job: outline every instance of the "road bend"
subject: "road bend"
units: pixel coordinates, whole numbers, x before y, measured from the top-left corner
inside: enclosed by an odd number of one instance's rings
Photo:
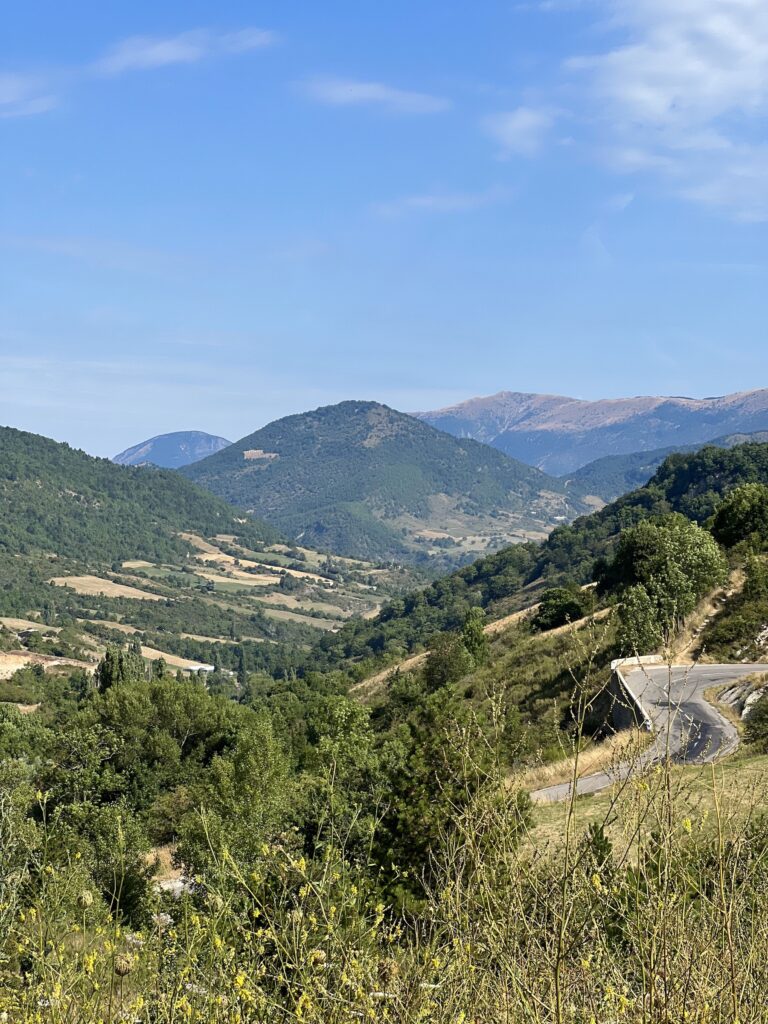
[[[609,769],[576,779],[576,795],[594,794],[634,775],[641,775],[655,764],[667,761],[676,764],[701,764],[713,761],[730,753],[738,747],[739,737],[736,728],[706,699],[705,694],[710,689],[734,683],[747,676],[768,672],[767,664],[722,664],[716,665],[675,666],[661,665],[626,666],[622,671],[627,686],[643,709],[653,727],[653,739],[650,746],[631,761],[621,762]],[[534,791],[531,796],[535,802],[550,803],[569,799],[571,792],[571,781]]]

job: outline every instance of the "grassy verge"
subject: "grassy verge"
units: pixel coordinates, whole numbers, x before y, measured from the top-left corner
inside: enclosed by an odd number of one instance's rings
[[[672,768],[668,776],[677,818],[698,822],[703,828],[713,820],[718,802],[728,809],[728,815],[736,822],[743,821],[756,814],[756,809],[768,805],[768,755],[755,755],[741,751],[718,764]],[[596,823],[610,821],[608,832],[616,837],[622,834],[629,819],[660,776],[652,773],[647,779],[635,781],[625,786],[617,786],[594,795],[579,797],[573,804],[574,827],[576,831],[584,831]],[[536,805],[535,823],[530,833],[531,842],[537,846],[558,846],[563,842],[565,822],[569,813],[568,803]]]

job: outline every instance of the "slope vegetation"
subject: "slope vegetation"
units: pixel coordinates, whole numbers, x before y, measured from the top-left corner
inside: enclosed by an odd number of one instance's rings
[[[0,428],[0,500],[3,512],[0,522],[0,550],[17,554],[55,552],[58,556],[114,562],[126,559],[157,558],[183,555],[189,546],[176,535],[183,529],[208,535],[237,532],[248,543],[276,542],[279,538],[277,531],[264,523],[238,516],[230,506],[171,471],[120,467],[105,459],[98,459],[41,436],[8,428]]]
[[[321,631],[335,629],[352,615],[373,615],[387,597],[420,578],[400,569],[396,574],[361,562],[328,558],[313,551],[284,545],[274,528],[253,519],[173,471],[122,467],[42,437],[8,428],[0,430],[0,616],[6,617],[7,636],[0,627],[0,650],[32,645],[33,653],[52,658],[97,658],[106,643],[132,638],[167,658],[221,668],[221,685],[244,666],[280,672],[290,670]],[[55,628],[55,639],[40,641],[41,627]]]
[[[474,441],[456,439],[413,418],[372,402],[346,402],[275,422],[181,472],[218,495],[266,518],[294,540],[341,554],[378,559],[410,559],[443,553],[455,562],[506,542],[544,535],[552,526],[584,509],[578,498],[567,497],[562,483]]]
[[[622,455],[606,456],[590,463],[563,478],[578,494],[595,495],[608,502],[642,486],[648,481],[658,467],[670,454],[696,451],[708,444],[718,447],[729,448],[745,443],[768,443],[768,430],[751,434],[735,434],[713,439],[703,444],[667,447],[650,451],[643,451]]]
[[[422,649],[437,632],[459,628],[471,607],[482,607],[492,619],[534,603],[544,588],[564,584],[581,585],[592,581],[596,562],[611,556],[621,531],[654,516],[676,511],[701,524],[709,518],[722,495],[742,483],[768,481],[768,444],[745,444],[728,450],[709,447],[695,453],[671,455],[646,485],[594,513],[557,528],[542,544],[517,545],[490,555],[424,589],[387,604],[376,619],[348,624],[334,635],[321,640],[317,655],[329,666],[367,664],[396,659]]]

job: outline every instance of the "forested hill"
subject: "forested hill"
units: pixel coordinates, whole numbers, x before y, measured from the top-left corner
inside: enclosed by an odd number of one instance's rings
[[[434,633],[460,627],[472,606],[484,607],[491,619],[534,602],[542,587],[566,583],[583,584],[591,581],[596,561],[611,554],[620,531],[650,517],[676,511],[701,524],[711,516],[722,495],[742,483],[757,482],[768,483],[768,444],[745,444],[726,450],[710,446],[694,453],[670,455],[647,484],[590,515],[579,518],[569,525],[556,528],[544,543],[520,545],[504,549],[430,585],[426,589],[387,604],[376,619],[350,623],[334,635],[324,637],[317,647],[318,660],[329,666],[349,665],[362,659],[375,659],[421,648]]]
[[[265,524],[238,515],[232,507],[172,471],[117,466],[41,436],[9,428],[0,428],[0,551],[10,554],[54,553],[62,557],[110,563],[131,558],[163,559],[183,554],[187,545],[176,535],[181,531],[198,532],[205,536],[236,533],[246,542],[272,542],[278,539],[277,531]]]
[[[609,502],[645,484],[663,461],[671,454],[697,451],[710,445],[725,448],[729,448],[746,443],[768,443],[768,431],[761,431],[753,434],[735,434],[712,439],[704,443],[668,447],[651,451],[640,451],[624,455],[611,455],[596,460],[562,478],[579,495],[585,494],[598,496]]]
[[[567,497],[563,483],[475,441],[457,439],[378,403],[349,401],[276,421],[218,453],[179,471],[231,502],[255,511],[295,540],[336,553],[376,559],[392,558],[414,560],[434,554],[454,555],[457,561],[502,543],[544,534],[558,521],[571,518],[586,508],[577,497]]]

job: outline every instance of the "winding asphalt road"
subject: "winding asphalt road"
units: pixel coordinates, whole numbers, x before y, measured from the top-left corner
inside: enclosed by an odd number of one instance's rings
[[[623,669],[624,680],[652,723],[654,736],[651,745],[632,761],[621,763],[611,769],[580,778],[576,782],[576,795],[596,793],[634,774],[640,774],[654,764],[667,760],[679,764],[707,763],[730,753],[737,747],[739,740],[737,730],[703,695],[711,688],[735,682],[744,677],[768,671],[767,664],[681,666],[649,665]],[[568,799],[571,793],[571,783],[567,782],[539,790],[531,794],[533,801],[549,803]]]

